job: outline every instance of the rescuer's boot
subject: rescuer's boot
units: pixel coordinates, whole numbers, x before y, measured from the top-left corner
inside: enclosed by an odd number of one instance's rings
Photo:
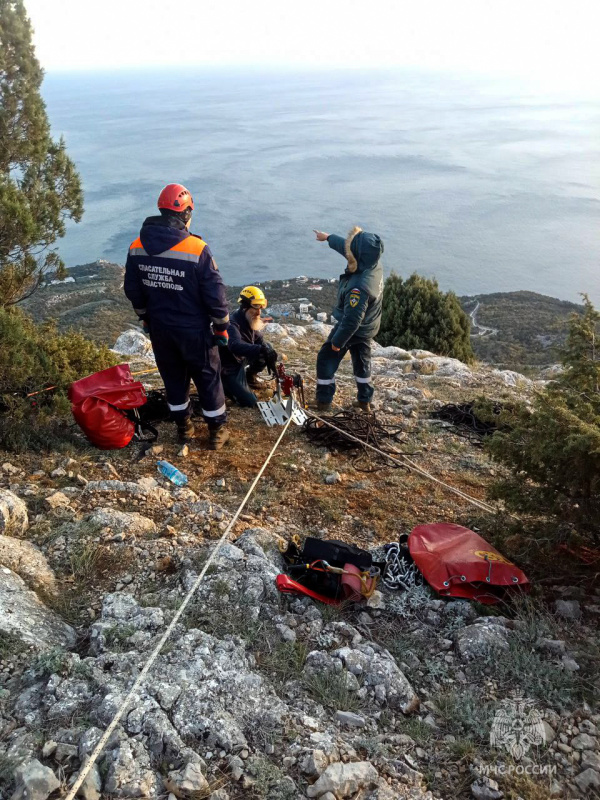
[[[179,442],[184,443],[190,442],[194,435],[195,431],[194,424],[189,416],[185,421],[177,424],[177,428],[178,438]]]
[[[209,449],[214,450],[220,450],[230,438],[230,432],[226,425],[225,424],[218,426],[209,426]]]

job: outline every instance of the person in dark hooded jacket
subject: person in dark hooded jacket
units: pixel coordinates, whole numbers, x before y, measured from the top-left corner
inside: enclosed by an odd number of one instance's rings
[[[208,246],[200,237],[189,233],[194,200],[188,190],[180,184],[170,184],[162,190],[158,200],[160,215],[147,218],[142,225],[139,238],[130,245],[126,263],[124,290],[150,337],[158,369],[163,380],[172,417],[177,425],[180,441],[188,441],[195,433],[190,416],[189,390],[191,378],[196,385],[203,415],[208,425],[211,449],[220,449],[229,438],[225,400],[220,374],[220,362],[217,346],[227,346],[229,314],[224,285]]]
[[[371,381],[371,342],[379,331],[382,312],[383,282],[383,271],[380,259],[385,247],[378,234],[366,232],[355,226],[345,238],[315,230],[317,241],[327,241],[330,247],[347,259],[346,271],[339,278],[337,303],[332,313],[337,322],[317,356],[317,385],[316,396],[317,410],[329,411],[336,390],[335,374],[346,353],[350,351],[357,388],[357,400],[355,405],[365,411],[370,411],[370,403],[374,393],[374,388]]]

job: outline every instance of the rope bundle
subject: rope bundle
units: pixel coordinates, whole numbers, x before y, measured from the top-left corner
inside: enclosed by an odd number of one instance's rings
[[[309,416],[304,427],[310,442],[315,445],[338,451],[361,450],[352,462],[355,469],[367,472],[373,472],[390,465],[389,459],[385,458],[385,452],[397,456],[403,453],[389,446],[390,442],[401,442],[405,435],[401,428],[393,428],[380,422],[374,414],[360,413],[343,410],[329,416],[315,417]],[[370,467],[358,466],[368,455],[371,461]],[[369,456],[372,451],[369,445],[381,452]],[[382,465],[374,468],[372,463],[373,459]],[[396,468],[402,464],[394,464]],[[354,437],[349,439],[348,434]]]

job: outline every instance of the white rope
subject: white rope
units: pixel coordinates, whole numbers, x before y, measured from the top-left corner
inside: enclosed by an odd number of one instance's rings
[[[406,467],[410,470],[432,481],[441,486],[482,510],[491,513],[496,513],[497,509],[483,501],[474,498],[458,489],[447,484],[421,468],[416,464],[405,456],[401,456],[402,461],[372,445],[335,426],[335,425],[316,414],[312,410],[306,409],[306,413],[351,440],[384,456],[397,465]]]
[[[232,519],[220,538],[199,575],[178,609],[170,623],[139,674],[120,707],[100,739],[89,759],[82,768],[77,779],[66,796],[64,800],[73,800],[105,746],[136,693],[141,686],[146,676],[201,582],[233,527],[275,452],[292,422],[291,417],[285,425],[282,431],[235,513]]]

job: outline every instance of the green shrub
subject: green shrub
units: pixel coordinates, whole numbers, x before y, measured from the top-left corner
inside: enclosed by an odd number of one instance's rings
[[[597,534],[600,529],[600,355],[597,348],[600,332],[600,315],[585,296],[584,313],[572,315],[567,344],[563,359],[565,370],[559,379],[537,393],[531,408],[522,405],[512,409],[504,418],[511,430],[494,433],[489,445],[491,455],[510,468],[510,475],[500,480],[494,487],[495,496],[503,498],[510,508],[578,525]]]
[[[440,291],[436,280],[430,280],[415,273],[405,280],[393,274],[385,281],[381,329],[377,339],[382,346],[392,345],[407,349],[425,349],[440,355],[457,358],[470,363],[474,358],[470,340],[470,321],[453,292],[444,293]]]
[[[64,140],[54,141],[51,136],[50,126],[41,92],[43,72],[36,57],[32,41],[32,29],[22,0],[10,0],[0,4],[0,32],[2,43],[0,50],[0,167],[0,306],[8,307],[31,295],[40,284],[46,272],[53,269],[59,273],[65,268],[53,244],[66,233],[65,221],[69,219],[80,221],[83,211],[83,196],[80,181],[73,162],[67,157]]]
[[[0,308],[0,446],[10,450],[39,449],[61,449],[59,445],[75,440],[65,429],[65,420],[72,422],[66,392],[69,385],[75,380],[118,363],[118,358],[106,346],[98,346],[77,332],[58,333],[54,322],[38,325],[21,311],[15,308],[7,309]],[[56,387],[49,391],[43,391],[50,387]]]

